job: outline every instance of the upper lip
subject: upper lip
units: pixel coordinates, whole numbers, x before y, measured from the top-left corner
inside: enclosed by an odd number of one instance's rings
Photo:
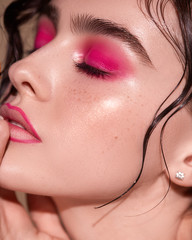
[[[5,120],[9,121],[13,121],[17,123],[18,123],[24,127],[26,131],[27,131],[33,136],[40,141],[41,141],[40,137],[39,136],[33,127],[27,116],[22,109],[16,106],[12,106],[11,104],[7,103],[3,105],[2,105],[0,109],[0,114]]]

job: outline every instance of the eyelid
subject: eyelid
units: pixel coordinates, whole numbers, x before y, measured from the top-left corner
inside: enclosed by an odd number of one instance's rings
[[[102,71],[110,73],[115,76],[119,78],[124,78],[133,74],[133,68],[131,58],[132,57],[127,54],[127,52],[124,48],[119,42],[107,37],[99,36],[87,36],[87,35],[82,38],[82,42],[77,47],[76,51],[74,52],[73,59],[75,62],[80,63],[85,62],[85,63]]]
[[[86,55],[85,58],[85,62],[90,65],[96,68],[98,68],[104,71],[110,72],[114,72],[119,71],[119,62],[115,57],[111,57],[110,53],[107,49],[107,51],[103,51],[99,49],[96,47],[95,49],[94,45],[92,49],[91,47],[89,51]]]
[[[37,28],[37,33],[35,39],[34,48],[37,49],[38,49],[53,40],[56,35],[56,30],[54,25],[52,21],[46,16],[42,15],[39,20]]]
[[[54,25],[54,26],[57,32],[58,24],[60,17],[59,9],[51,2],[49,4],[44,6],[42,10],[42,15],[43,15],[50,19]]]
[[[111,74],[107,72],[101,70],[93,67],[89,65],[84,62],[80,63],[75,63],[75,67],[79,70],[77,71],[87,74],[89,76],[99,78],[105,79],[109,77],[110,77]]]

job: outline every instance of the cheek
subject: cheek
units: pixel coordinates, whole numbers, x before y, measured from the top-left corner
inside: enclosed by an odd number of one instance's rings
[[[98,94],[90,94],[87,92],[92,92],[90,88],[89,91],[78,91],[73,96],[70,94],[69,99],[64,98],[68,106],[58,115],[55,111],[57,122],[55,125],[59,128],[52,131],[56,132],[61,141],[56,145],[56,156],[57,162],[54,162],[51,168],[59,169],[60,173],[57,178],[63,178],[61,182],[66,181],[74,177],[79,180],[71,183],[71,188],[76,189],[81,185],[82,194],[91,194],[96,198],[96,194],[103,196],[110,197],[115,194],[119,193],[132,183],[135,179],[141,166],[142,152],[142,142],[145,129],[142,123],[146,120],[137,121],[137,112],[134,103],[127,101],[128,97],[119,92],[112,91],[111,96],[107,95],[102,97]],[[87,102],[85,105],[85,98]]]
[[[180,161],[180,160],[185,158],[190,151],[191,153],[191,144],[192,134],[191,117],[191,113],[186,110],[187,109],[183,109],[170,119],[166,127],[163,142],[164,142],[164,146],[165,156],[168,163],[170,163],[174,160]]]

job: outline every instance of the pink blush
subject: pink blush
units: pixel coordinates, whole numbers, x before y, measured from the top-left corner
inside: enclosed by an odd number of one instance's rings
[[[56,34],[56,31],[54,26],[52,22],[47,17],[43,16],[42,16],[39,21],[38,25],[37,34],[35,39],[35,43],[34,45],[35,49],[38,49],[50,42],[52,40],[53,40]]]

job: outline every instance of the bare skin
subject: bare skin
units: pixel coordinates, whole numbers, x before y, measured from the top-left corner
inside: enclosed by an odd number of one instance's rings
[[[76,0],[72,1],[55,0],[54,3],[60,13],[57,34],[54,39],[38,49],[32,54],[11,66],[9,73],[11,82],[17,90],[17,96],[10,100],[11,104],[24,110],[34,125],[42,140],[41,144],[32,145],[10,142],[5,152],[9,133],[6,123],[2,121],[2,146],[1,153],[3,157],[0,169],[0,183],[3,188],[22,191],[37,195],[51,195],[54,205],[46,198],[29,198],[32,220],[37,224],[35,228],[25,211],[17,202],[12,192],[2,190],[2,208],[1,220],[2,234],[11,237],[5,240],[15,240],[15,234],[22,232],[22,237],[26,240],[29,233],[31,239],[53,239],[58,237],[68,240],[58,220],[56,207],[66,228],[70,239],[77,240],[120,240],[124,239],[137,240],[183,240],[183,231],[187,232],[186,240],[191,239],[191,219],[186,221],[186,211],[191,204],[191,196],[185,195],[184,189],[192,187],[192,154],[191,150],[192,138],[191,114],[185,108],[172,118],[165,131],[164,142],[166,158],[172,183],[169,193],[162,203],[158,204],[165,194],[168,186],[168,175],[164,165],[161,152],[159,148],[159,140],[162,123],[158,125],[150,139],[144,170],[140,180],[134,188],[126,197],[103,208],[95,209],[95,207],[105,203],[124,192],[135,180],[141,166],[143,137],[157,108],[177,84],[183,72],[181,64],[177,57],[173,48],[154,24],[145,17],[139,8],[136,1],[117,1],[105,0],[100,7],[97,0]],[[71,16],[83,15],[88,13],[97,18],[107,19],[114,21],[130,30],[141,42],[150,57],[152,63],[136,51],[132,48],[127,48],[123,42],[113,37],[101,36],[95,38],[90,33],[85,36],[71,31],[70,26]],[[120,66],[113,79],[105,81],[97,76],[91,76],[84,72],[76,69],[73,61],[77,60],[76,56],[86,45],[88,36],[92,45],[92,53],[83,52],[85,58],[91,62],[91,56],[98,47],[98,41],[102,42],[105,54],[104,59],[113,51],[115,65]],[[173,9],[168,4],[168,24],[179,32]],[[180,169],[185,172],[185,179],[181,181],[175,178],[175,173]],[[177,98],[183,87],[183,82],[178,89],[165,105]],[[99,60],[95,58],[96,66],[107,65],[108,61],[102,63],[103,55]],[[13,211],[18,219],[16,226],[13,216]],[[44,213],[44,207],[49,208],[49,213]],[[128,71],[124,72],[124,63]]]

